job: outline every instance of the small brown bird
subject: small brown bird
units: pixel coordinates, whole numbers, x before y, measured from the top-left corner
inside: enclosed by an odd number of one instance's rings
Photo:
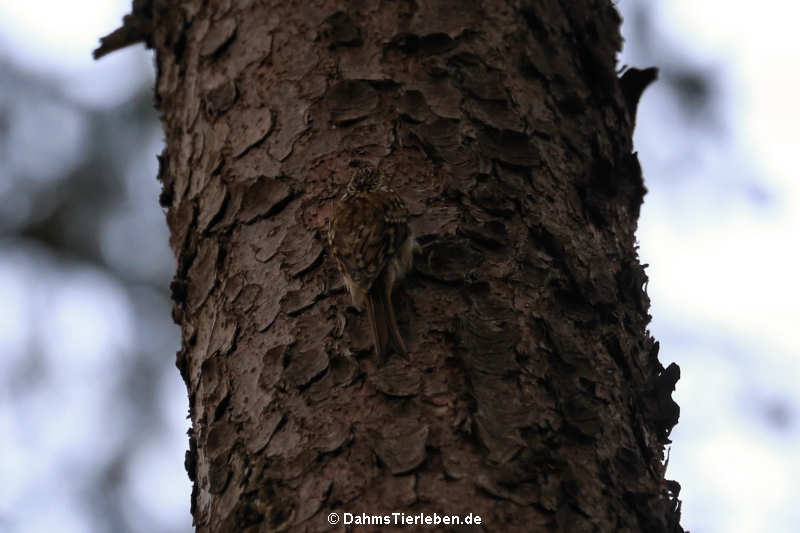
[[[406,355],[407,351],[398,329],[391,299],[393,288],[412,268],[414,252],[420,250],[408,224],[408,212],[402,199],[393,191],[383,184],[383,175],[373,168],[359,168],[355,172],[342,196],[335,206],[329,229],[329,242],[331,250],[355,306],[361,311],[366,306],[371,326],[373,339],[379,362],[384,363],[390,346],[401,355]]]

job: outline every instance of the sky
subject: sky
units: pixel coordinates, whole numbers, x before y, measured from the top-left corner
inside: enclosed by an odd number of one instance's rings
[[[125,523],[130,531],[191,532],[189,508],[190,486],[184,467],[188,423],[186,389],[174,365],[178,336],[165,295],[174,267],[163,213],[159,205],[155,155],[161,151],[161,132],[128,140],[132,148],[118,147],[107,156],[122,159],[123,177],[107,183],[124,191],[110,191],[121,199],[105,217],[99,243],[105,263],[127,283],[95,265],[14,238],[0,231],[0,457],[0,532],[16,533],[108,531],[100,524]],[[0,117],[9,120],[10,128],[0,128],[13,145],[27,148],[0,154],[0,195],[17,187],[15,170],[34,182],[29,187],[60,187],[72,172],[87,138],[101,144],[80,113],[110,111],[128,101],[153,78],[152,55],[139,44],[94,62],[91,55],[100,37],[118,27],[131,2],[87,1],[0,0],[0,59],[8,60],[31,77],[56,80],[51,103],[39,95],[7,93],[12,89],[0,71]],[[2,208],[2,230],[32,213],[25,195],[18,195]],[[138,388],[149,392],[156,405],[148,410],[125,402]],[[119,508],[123,516],[98,518],[96,513]],[[120,485],[123,491],[97,494],[97,487]],[[123,499],[121,506],[93,499]],[[141,421],[142,412],[152,415]]]
[[[800,521],[800,507],[794,505],[792,489],[800,475],[799,427],[800,389],[794,384],[800,375],[799,298],[800,185],[797,180],[800,110],[796,95],[800,93],[800,43],[795,28],[799,7],[775,0],[758,3],[678,0],[619,0],[627,43],[619,64],[662,68],[662,79],[646,91],[639,110],[635,140],[648,189],[637,234],[642,262],[648,265],[653,335],[661,342],[661,363],[677,362],[683,371],[674,396],[681,406],[680,422],[673,431],[668,476],[682,483],[683,528],[697,533],[794,532]],[[114,394],[115,380],[100,380],[121,362],[108,360],[108,353],[124,354],[140,341],[129,295],[104,274],[79,265],[51,270],[49,281],[35,283],[28,272],[44,263],[36,250],[0,254],[0,348],[6,353],[20,353],[30,335],[36,309],[47,308],[38,349],[55,369],[47,394],[16,397],[12,390],[0,393],[0,486],[0,522],[18,526],[17,531],[87,531],[88,524],[70,468],[80,468],[85,454],[105,454],[114,442],[97,443],[95,436],[125,418],[103,411],[102,394]],[[90,109],[108,109],[130,98],[145,79],[152,79],[152,57],[141,45],[118,51],[96,62],[90,57],[99,37],[117,28],[130,3],[87,0],[69,2],[0,0],[0,54],[37,76],[56,78],[64,94]],[[185,390],[175,370],[158,387],[167,430],[136,453],[130,465],[131,512],[144,512],[165,531],[188,531],[189,484],[183,469],[186,422]],[[711,97],[703,107],[689,113],[669,83],[669,72],[698,71],[711,80]],[[138,217],[163,217],[155,199],[158,189],[152,157],[139,173],[149,180],[143,194],[152,197],[152,213],[133,212],[121,226],[138,223]],[[59,163],[74,146],[62,143],[42,146],[45,161]],[[646,4],[653,10],[645,35],[637,35],[633,22],[638,8]],[[70,391],[74,377],[94,386]],[[58,400],[63,415],[54,419],[48,410]],[[36,512],[43,500],[49,502],[50,513]],[[59,123],[68,132],[70,117],[64,116]],[[150,141],[153,157],[161,147]]]
[[[635,138],[648,188],[638,234],[642,262],[649,264],[652,331],[661,342],[661,363],[678,362],[683,372],[674,396],[681,406],[681,419],[673,431],[668,476],[682,482],[683,527],[694,532],[791,532],[800,524],[800,511],[793,498],[800,467],[798,416],[800,393],[795,381],[800,377],[799,286],[800,185],[797,181],[800,107],[794,95],[800,93],[800,46],[793,23],[799,14],[794,4],[774,1],[758,3],[676,0],[653,2],[649,47],[627,47],[620,63],[675,68],[676,61],[712,76],[715,93],[708,112],[687,117],[666,85],[657,83],[642,97]],[[621,0],[620,7],[631,19],[636,2]]]

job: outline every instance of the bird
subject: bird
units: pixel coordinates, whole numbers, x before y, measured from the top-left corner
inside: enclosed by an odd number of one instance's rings
[[[373,167],[363,166],[355,170],[340,199],[335,203],[328,231],[329,246],[353,303],[358,310],[367,310],[374,345],[379,363],[385,363],[390,347],[401,356],[407,356],[407,349],[398,328],[392,302],[392,292],[396,285],[413,268],[413,257],[420,249],[408,223],[408,211],[402,198],[384,183],[384,174]]]

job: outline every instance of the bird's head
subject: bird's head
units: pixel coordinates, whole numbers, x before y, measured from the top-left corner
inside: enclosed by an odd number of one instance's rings
[[[360,192],[367,192],[379,189],[383,184],[383,176],[381,172],[372,167],[360,167],[355,170],[347,186],[346,194],[351,195]]]

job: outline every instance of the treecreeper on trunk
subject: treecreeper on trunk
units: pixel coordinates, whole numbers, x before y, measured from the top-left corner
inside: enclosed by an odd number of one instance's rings
[[[390,348],[401,355],[406,355],[407,349],[398,328],[391,297],[394,287],[411,270],[413,263],[413,254],[420,249],[408,224],[408,211],[402,198],[384,183],[384,174],[370,166],[356,169],[343,194],[335,205],[329,229],[329,245],[345,284],[352,298],[354,306],[360,310],[367,309],[374,344],[379,363],[385,363]]]

